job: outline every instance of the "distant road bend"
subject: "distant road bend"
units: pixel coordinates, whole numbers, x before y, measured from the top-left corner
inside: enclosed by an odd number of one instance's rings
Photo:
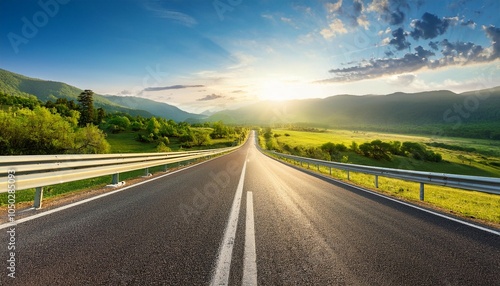
[[[16,226],[16,279],[8,278],[7,271],[9,228],[2,224],[2,232],[4,273],[0,278],[0,285],[500,285],[500,237],[498,233],[480,230],[373,194],[315,177],[266,157],[258,151],[253,133],[249,141],[239,150],[179,172],[171,173],[107,196],[21,223]]]

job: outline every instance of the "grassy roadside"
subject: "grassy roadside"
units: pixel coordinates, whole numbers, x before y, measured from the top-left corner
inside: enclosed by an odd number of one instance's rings
[[[273,133],[277,136],[276,139],[280,145],[318,147],[327,142],[349,146],[353,141],[359,145],[374,140],[379,139],[385,142],[396,141],[402,142],[406,141],[422,143],[438,142],[466,148],[474,148],[477,152],[468,152],[451,150],[429,146],[427,148],[435,152],[442,154],[444,160],[440,163],[420,161],[405,157],[398,156],[394,156],[391,161],[371,159],[352,152],[346,152],[342,154],[348,156],[350,163],[364,165],[392,168],[436,172],[493,177],[500,177],[500,167],[491,164],[491,163],[500,162],[500,142],[494,140],[440,137],[436,138],[424,136],[393,134],[370,132],[356,132],[345,130],[327,130],[323,132],[314,132],[298,131],[282,129],[273,129]]]
[[[414,203],[437,209],[444,212],[449,212],[468,219],[476,219],[483,223],[489,224],[499,228],[500,224],[500,196],[498,195],[431,185],[425,185],[425,201],[419,201],[420,188],[419,183],[409,182],[395,179],[379,177],[379,188],[375,188],[374,183],[374,176],[365,174],[351,172],[349,183],[356,185],[400,199]],[[339,180],[347,182],[347,177],[344,171],[332,169],[332,177]],[[318,171],[316,166],[311,166],[310,170],[325,175],[329,175],[330,169],[325,167],[320,167]],[[300,163],[288,160],[288,163],[290,163],[300,167]],[[263,147],[264,137],[259,137],[261,146]],[[315,144],[323,144],[315,138]],[[298,134],[294,133],[291,137]]]
[[[104,187],[112,182],[112,175],[107,175],[105,176],[70,182],[44,187],[43,197],[46,199],[56,197],[65,194],[69,194],[77,192],[81,192]],[[27,189],[25,190],[16,191],[16,203],[23,203],[32,202],[34,199],[35,189]],[[120,181],[125,181],[143,176],[145,172],[144,170],[136,170],[134,171],[120,173]],[[4,207],[7,206],[7,193],[0,193],[0,207]],[[158,166],[156,167],[149,168],[149,172],[152,174],[162,172],[165,166]],[[177,163],[172,165],[177,167]]]
[[[45,186],[43,195],[44,199],[53,198],[58,196],[102,188],[111,183],[112,179],[111,175],[104,176],[66,183],[50,186]],[[139,142],[135,139],[137,135],[136,132],[124,132],[117,134],[109,134],[107,138],[112,147],[112,153],[153,153],[157,152],[155,143],[149,143]],[[235,143],[233,138],[227,139],[218,139],[212,140],[210,145],[190,148],[185,150],[209,149],[222,148],[231,146]],[[16,204],[25,204],[34,201],[35,189],[28,189],[24,190],[16,191]],[[120,181],[125,181],[140,177],[144,175],[144,170],[136,170],[134,171],[120,173]],[[0,208],[8,206],[8,193],[0,193]],[[176,151],[182,151],[180,144],[175,138],[169,147]],[[153,174],[159,172],[163,172],[164,166],[150,167],[149,172]],[[180,163],[173,163],[171,167],[176,167]],[[185,165],[187,162],[181,162],[180,165]],[[200,159],[195,162],[202,161]]]

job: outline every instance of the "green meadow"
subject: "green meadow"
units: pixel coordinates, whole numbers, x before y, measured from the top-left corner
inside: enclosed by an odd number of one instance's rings
[[[138,132],[130,131],[126,131],[119,133],[107,133],[106,139],[111,146],[111,153],[152,153],[157,152],[157,142],[140,142],[136,140]],[[190,150],[205,149],[222,148],[232,146],[235,139],[233,138],[221,138],[219,139],[211,139],[209,145],[203,146],[196,146],[185,149],[186,151]],[[182,145],[178,138],[172,137],[168,146],[173,151],[179,151],[183,150]],[[198,130],[208,132],[212,130],[211,128],[191,128],[194,130]]]
[[[421,161],[406,157],[398,156],[393,156],[391,160],[375,160],[350,151],[343,152],[343,155],[348,157],[348,163],[383,167],[436,172],[495,177],[500,177],[500,167],[491,163],[500,162],[500,149],[498,141],[479,139],[449,138],[435,138],[423,136],[393,134],[370,132],[356,132],[345,130],[324,130],[320,132],[311,132],[280,129],[274,129],[275,138],[280,145],[318,147],[327,142],[349,146],[353,141],[360,144],[378,139],[385,141],[417,142],[422,143],[440,142],[465,148],[473,148],[477,151],[471,152],[458,151],[428,146],[430,150],[440,153],[443,157],[443,161],[438,163]],[[419,200],[420,184],[395,179],[379,177],[379,187],[375,188],[373,175],[350,172],[349,182],[345,171],[332,169],[332,174],[334,178],[367,188],[374,191],[453,214],[471,219],[475,219],[498,226],[500,222],[500,195],[489,194],[478,192],[431,185],[425,185],[425,198],[423,202]],[[312,171],[319,172],[326,175],[330,175],[330,169],[325,167],[309,166]],[[261,146],[264,146],[264,137],[260,136]],[[298,162],[288,160],[289,163],[299,166]]]
[[[350,163],[357,164],[383,167],[458,174],[494,177],[500,177],[500,166],[495,166],[496,162],[500,163],[500,141],[494,140],[459,138],[422,136],[381,133],[341,130],[327,130],[323,132],[314,132],[298,131],[282,129],[273,129],[273,133],[278,135],[277,140],[280,144],[287,144],[293,147],[298,146],[318,147],[327,142],[349,146],[354,140],[358,145],[378,139],[385,142],[396,141],[404,142],[406,141],[422,143],[430,143],[435,142],[444,143],[465,148],[475,148],[476,152],[455,151],[437,147],[427,146],[428,149],[439,153],[443,156],[443,161],[439,163],[420,161],[405,157],[398,156],[394,156],[391,161],[377,160],[363,156],[353,152],[346,152],[344,155],[348,156]]]

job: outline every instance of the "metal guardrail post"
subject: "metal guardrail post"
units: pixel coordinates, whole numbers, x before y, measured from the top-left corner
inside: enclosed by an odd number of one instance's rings
[[[350,180],[350,173],[348,169],[347,172],[347,180]]]
[[[43,191],[43,187],[37,187],[35,190],[34,207],[36,209],[40,209],[42,207]]]
[[[110,184],[117,185],[119,182],[119,173],[116,173],[112,175],[112,183]]]
[[[424,201],[424,183],[420,183],[420,200],[423,201]]]
[[[149,171],[149,167],[145,168],[145,170],[144,177],[148,177],[152,175],[151,174]]]
[[[329,174],[331,177],[332,173],[332,169],[333,168],[329,167]]]
[[[378,188],[378,175],[375,175],[375,188]]]
[[[320,171],[320,164],[317,165],[317,170]]]
[[[164,172],[167,172],[168,170],[168,164],[165,164],[164,167]]]

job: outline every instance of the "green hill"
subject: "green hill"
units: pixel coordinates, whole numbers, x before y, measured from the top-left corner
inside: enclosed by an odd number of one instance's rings
[[[31,78],[0,69],[0,91],[14,95],[24,93],[34,95],[43,102],[45,102],[49,100],[54,101],[58,98],[65,98],[69,100],[76,100],[78,96],[83,90],[66,84],[61,82],[49,81],[39,79]],[[119,107],[117,104],[112,102],[100,95],[95,95],[94,101],[96,105],[105,105]]]
[[[35,96],[43,102],[49,101],[54,101],[58,98],[64,98],[76,101],[78,96],[83,90],[61,82],[49,81],[32,78],[0,69],[0,92],[13,95],[21,95],[30,94]],[[179,121],[190,119],[196,120],[203,117],[183,111],[174,106],[142,98],[134,97],[106,96],[95,94],[94,99],[95,106],[104,108],[108,112],[120,112],[127,113],[133,116],[139,115],[146,117],[156,116]]]
[[[116,104],[127,107],[133,109],[142,109],[146,110],[156,116],[175,120],[176,121],[194,121],[199,120],[204,117],[198,114],[189,113],[182,110],[174,106],[167,104],[143,98],[138,97],[126,96],[116,96],[106,95],[105,98]]]

